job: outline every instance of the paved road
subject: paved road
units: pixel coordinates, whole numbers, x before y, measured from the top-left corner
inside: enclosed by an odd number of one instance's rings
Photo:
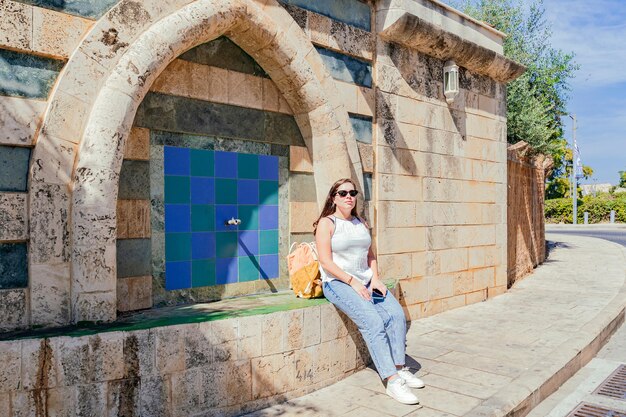
[[[604,239],[617,243],[623,246],[626,246],[626,225],[603,226],[599,225],[579,225],[575,226],[571,225],[566,226],[558,225],[546,225],[546,232],[550,233],[554,233],[575,235],[593,237]]]

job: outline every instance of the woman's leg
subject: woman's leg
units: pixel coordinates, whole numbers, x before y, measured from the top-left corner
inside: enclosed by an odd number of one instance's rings
[[[373,303],[365,300],[356,293],[349,285],[337,280],[324,283],[323,287],[326,298],[355,322],[365,341],[368,347],[369,352],[380,376],[384,380],[397,374],[397,370],[394,361],[390,348],[390,344],[384,322]]]
[[[388,291],[385,297],[373,297],[374,306],[382,319],[388,336],[392,357],[395,365],[402,367],[405,363],[406,337],[406,317],[402,308],[394,296]]]

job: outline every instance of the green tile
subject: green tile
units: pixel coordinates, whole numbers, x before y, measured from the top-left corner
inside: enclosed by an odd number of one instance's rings
[[[46,99],[58,76],[64,65],[63,61],[4,49],[0,49],[0,95],[5,96]]]
[[[193,149],[190,151],[191,171],[191,175],[194,176],[206,177],[210,177],[214,176],[214,151]]]
[[[242,282],[258,280],[260,276],[259,267],[259,261],[258,257],[252,256],[245,256],[243,257],[239,257],[238,260],[239,282]]]
[[[191,259],[191,233],[167,233],[166,236],[165,241],[166,261],[170,262],[175,261],[185,261]]]
[[[0,243],[0,290],[4,289],[19,288],[24,288],[28,287],[28,252],[26,243]]]
[[[230,258],[237,257],[237,232],[216,232],[216,252],[218,258]]]
[[[213,205],[192,205],[191,212],[191,228],[192,232],[209,231],[213,231],[215,222],[215,209]]]
[[[278,191],[279,187],[278,185],[278,181],[259,181],[259,192],[260,204],[273,205],[277,205],[279,200],[278,195]]]
[[[278,254],[278,248],[279,244],[278,230],[270,230],[266,231],[260,231],[260,255],[271,254]]]
[[[190,203],[190,181],[189,177],[169,176],[165,176],[165,203],[180,204]]]
[[[237,180],[233,179],[221,179],[215,178],[215,186],[216,204],[237,204]]]
[[[192,263],[192,287],[201,287],[206,286],[215,285],[215,260],[193,260]]]
[[[238,208],[238,215],[241,222],[239,226],[239,230],[258,230],[259,226],[258,219],[258,206],[254,205],[240,205]]]
[[[238,156],[238,178],[251,179],[258,179],[258,168],[259,164],[258,155],[240,153]]]
[[[27,191],[29,162],[31,152],[30,148],[7,146],[0,146],[0,191]]]

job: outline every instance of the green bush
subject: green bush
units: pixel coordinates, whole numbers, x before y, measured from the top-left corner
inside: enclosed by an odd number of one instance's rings
[[[589,223],[601,223],[610,221],[610,211],[615,209],[615,222],[626,222],[626,193],[618,194],[600,193],[595,196],[589,195],[578,200],[578,223],[584,223],[584,212],[589,212]],[[546,222],[551,223],[572,223],[572,200],[569,198],[559,198],[545,201],[545,210]]]

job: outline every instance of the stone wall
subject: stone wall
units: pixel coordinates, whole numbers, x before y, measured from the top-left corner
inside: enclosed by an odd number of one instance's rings
[[[546,257],[544,199],[545,195],[545,174],[552,164],[552,160],[540,155],[532,157],[527,155],[530,149],[524,141],[508,147],[508,161],[507,165],[508,185],[507,219],[508,223],[508,288],[531,272],[535,267],[544,262]]]
[[[339,380],[364,367],[369,360],[366,348],[355,327],[329,304],[319,306],[254,316],[122,332],[101,333],[77,337],[62,336],[49,338],[0,341],[0,416],[87,416],[104,415],[145,416],[236,415],[308,393]]]

